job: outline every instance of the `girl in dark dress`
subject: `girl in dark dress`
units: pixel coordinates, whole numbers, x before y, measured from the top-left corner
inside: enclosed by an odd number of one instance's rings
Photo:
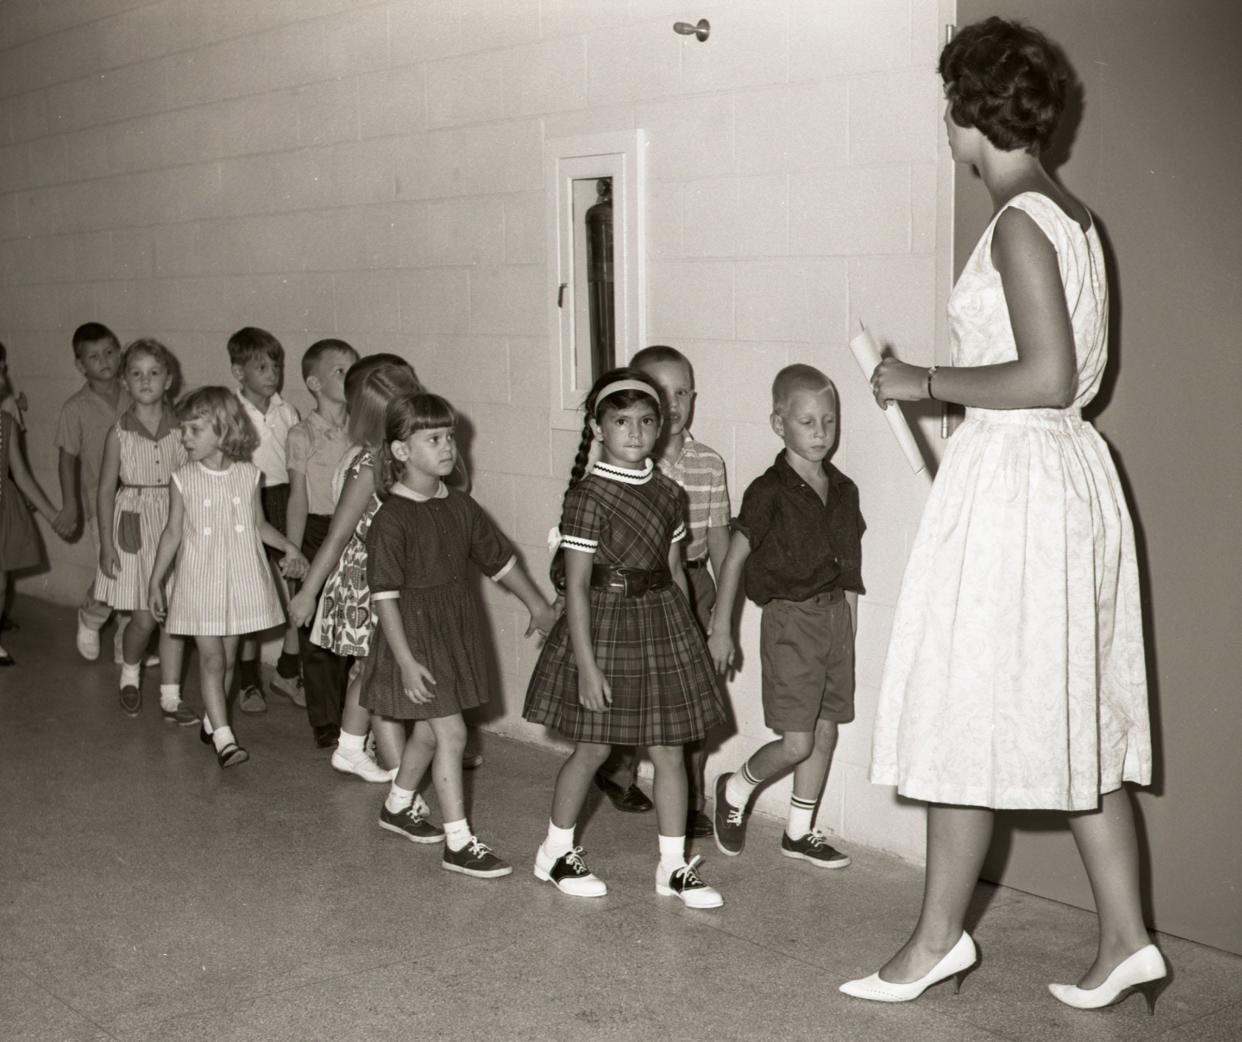
[[[686,535],[681,487],[654,468],[650,457],[661,426],[661,399],[655,382],[637,369],[617,369],[603,375],[588,396],[582,438],[564,503],[560,533],[567,614],[555,624],[533,671],[524,710],[525,719],[549,726],[576,744],[557,777],[548,835],[536,854],[535,875],[571,896],[594,897],[607,893],[605,883],[590,872],[573,835],[591,780],[615,744],[647,747],[655,767],[654,793],[659,828],[660,860],[656,872],[657,894],[678,897],[690,908],[720,907],[722,896],[697,875],[698,858],[685,862],[687,786],[682,745],[700,740],[724,717],[718,683],[703,638],[689,606],[679,542]],[[586,470],[592,442],[599,442],[600,460]]]
[[[531,613],[530,632],[548,632],[556,615],[519,565],[510,544],[471,497],[443,484],[456,465],[455,414],[445,399],[421,391],[394,398],[386,410],[383,482],[388,496],[373,518],[367,537],[367,578],[378,623],[360,704],[385,718],[415,721],[379,819],[381,827],[422,843],[445,841],[442,868],[481,879],[509,875],[513,870],[473,834],[466,817],[462,779],[462,756],[467,734],[461,711],[488,701],[487,634],[481,607],[470,583],[469,561],[516,595]],[[414,804],[415,788],[429,767],[444,823],[443,832],[428,823]]]

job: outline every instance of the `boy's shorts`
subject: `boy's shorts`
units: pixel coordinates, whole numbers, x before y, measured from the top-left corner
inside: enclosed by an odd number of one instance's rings
[[[854,720],[854,642],[850,610],[842,591],[834,590],[800,601],[773,599],[763,606],[761,624],[762,701],[766,726],[777,732],[813,732],[819,719],[842,723]]]

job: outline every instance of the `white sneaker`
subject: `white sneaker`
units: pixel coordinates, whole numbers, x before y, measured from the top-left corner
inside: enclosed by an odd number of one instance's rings
[[[76,646],[79,653],[83,658],[89,661],[94,661],[98,659],[100,654],[100,638],[99,631],[84,624],[79,617],[76,640]]]
[[[289,699],[294,705],[302,708],[306,708],[306,699],[302,677],[298,675],[290,678],[281,676],[278,672],[269,683],[269,688]]]
[[[717,908],[723,905],[723,898],[719,891],[705,884],[698,875],[696,869],[701,856],[695,856],[684,867],[674,870],[667,878],[658,865],[656,869],[656,893],[661,896],[677,896],[686,907],[697,909]]]
[[[333,768],[343,773],[353,774],[368,782],[377,783],[390,782],[397,772],[395,768],[390,770],[380,767],[377,762],[363,751],[343,750],[338,745],[331,755],[330,763]]]
[[[571,896],[592,898],[606,896],[607,890],[605,882],[592,873],[583,858],[582,847],[575,847],[560,857],[555,859],[548,855],[541,844],[537,851],[534,868],[534,875],[539,880],[552,882],[561,892]]]

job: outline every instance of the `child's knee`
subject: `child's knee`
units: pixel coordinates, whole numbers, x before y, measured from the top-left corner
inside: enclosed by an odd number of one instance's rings
[[[819,719],[814,734],[814,743],[816,748],[820,750],[830,750],[834,748],[838,738],[838,725],[836,721],[825,719]]]
[[[789,764],[798,764],[809,757],[814,748],[818,732],[787,731],[782,735],[781,742],[783,756]]]
[[[607,761],[612,750],[611,745],[589,742],[578,742],[575,747],[574,755],[581,761],[591,766],[597,770]]]
[[[432,726],[437,743],[450,753],[463,751],[466,743],[467,730],[461,715],[452,717],[441,718],[433,721]]]
[[[653,746],[648,748],[648,752],[653,764],[658,771],[680,771],[684,770],[684,746]]]

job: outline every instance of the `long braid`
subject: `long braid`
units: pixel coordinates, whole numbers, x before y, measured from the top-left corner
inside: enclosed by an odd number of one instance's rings
[[[585,475],[594,436],[590,423],[593,414],[588,407],[579,446],[571,471],[570,481],[565,494],[566,498],[569,492]],[[555,588],[564,591],[565,573],[563,556],[564,552],[559,546],[554,554],[550,567],[550,576]]]

